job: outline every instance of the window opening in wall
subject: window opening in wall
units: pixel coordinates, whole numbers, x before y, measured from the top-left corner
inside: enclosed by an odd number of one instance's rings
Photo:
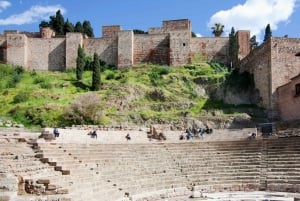
[[[183,42],[183,46],[186,46],[185,42],[184,44]]]
[[[300,83],[299,83],[295,85],[295,89],[296,93],[295,94],[296,96],[300,96]]]

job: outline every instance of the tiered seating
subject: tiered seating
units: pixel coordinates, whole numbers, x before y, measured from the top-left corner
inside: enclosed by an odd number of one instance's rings
[[[274,191],[295,192],[300,192],[300,138],[296,137],[297,138],[286,138],[278,140],[271,140],[268,142],[267,155],[267,176],[266,181],[268,185],[268,190]]]
[[[65,197],[60,195],[68,193],[68,191],[62,188],[58,189],[59,183],[55,182],[56,178],[61,176],[54,171],[49,165],[43,165],[36,157],[31,145],[26,142],[19,142],[19,139],[9,138],[1,141],[0,162],[0,169],[1,177],[6,179],[0,179],[0,185],[4,190],[3,194],[8,195],[9,198],[14,192],[18,192],[18,196],[24,196],[23,200],[29,199],[27,195],[40,195],[38,196],[46,195],[49,197]]]
[[[174,192],[174,196],[187,193],[187,187],[198,186],[210,191],[229,190],[234,187],[238,190],[257,189],[259,184],[260,166],[259,159],[260,155],[255,142],[244,142],[242,145],[231,148],[228,145],[220,143],[211,143],[207,144],[201,143],[163,144],[149,144],[113,145],[53,144],[42,145],[48,147],[48,151],[43,146],[44,157],[49,157],[50,161],[54,162],[63,168],[70,171],[70,177],[73,183],[80,182],[82,187],[83,180],[87,181],[89,189],[94,187],[93,191],[104,199],[104,194],[108,195],[107,200],[117,199],[122,196],[127,192],[131,195],[158,191],[162,189],[183,189],[180,191]],[[243,153],[238,153],[240,147],[244,148],[247,144],[248,150]],[[99,183],[106,188],[99,189]],[[249,171],[249,167],[253,167],[253,171]],[[93,195],[90,200],[97,196]],[[171,191],[166,191],[169,195]]]
[[[44,186],[46,192],[39,192],[45,195],[51,194],[49,200],[54,199],[78,201],[86,200],[93,201],[116,201],[127,200],[123,197],[126,195],[135,201],[149,200],[154,201],[177,201],[186,200],[193,192],[214,193],[218,192],[255,191],[261,190],[272,191],[283,191],[300,193],[300,138],[272,138],[248,140],[244,137],[238,141],[229,141],[230,137],[223,141],[207,141],[203,140],[179,141],[178,138],[161,142],[149,141],[143,136],[139,136],[140,144],[134,141],[126,142],[123,132],[113,139],[113,143],[109,144],[109,138],[101,136],[108,141],[101,143],[94,139],[88,139],[96,143],[82,142],[61,137],[51,142],[39,141],[31,147],[25,142],[19,143],[3,143],[0,158],[0,170],[13,175],[20,175],[24,181],[34,181],[35,187]],[[25,189],[15,184],[13,179],[7,178],[4,183],[12,183],[6,188],[18,188],[19,193]],[[80,139],[86,138],[86,134],[78,134]],[[66,136],[72,133],[62,132]],[[118,139],[122,143],[116,143]]]

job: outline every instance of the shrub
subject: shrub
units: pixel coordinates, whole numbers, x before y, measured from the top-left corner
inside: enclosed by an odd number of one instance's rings
[[[19,92],[18,94],[14,96],[13,101],[14,103],[18,103],[25,102],[29,99],[29,93],[25,92]]]
[[[40,83],[40,87],[44,89],[51,89],[52,87],[51,83],[50,83],[46,81],[47,82],[44,82]]]
[[[99,124],[101,121],[102,116],[101,105],[101,100],[99,96],[98,96],[94,93],[88,93],[83,95],[82,95],[77,98],[66,108],[64,113],[62,117],[63,121],[64,121],[71,125],[71,124],[75,124],[79,125],[84,124]]]
[[[166,99],[166,97],[164,91],[160,89],[155,89],[155,90],[148,92],[147,95],[150,99],[157,101],[165,101]]]
[[[115,79],[116,75],[116,72],[112,71],[107,71],[106,78],[106,80],[111,80]]]

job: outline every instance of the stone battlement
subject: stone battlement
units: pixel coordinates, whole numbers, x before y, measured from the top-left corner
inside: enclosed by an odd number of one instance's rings
[[[177,20],[162,21],[162,27],[156,28],[149,28],[148,34],[133,34],[133,30],[122,30],[121,25],[102,26],[102,38],[88,38],[79,33],[67,33],[65,37],[59,36],[55,36],[55,34],[51,29],[46,27],[41,29],[39,34],[33,33],[32,34],[16,31],[6,31],[0,38],[0,61],[8,64],[21,66],[29,70],[64,70],[76,67],[76,58],[78,45],[84,46],[86,53],[91,56],[96,52],[102,60],[109,64],[115,65],[121,68],[141,63],[151,63],[175,66],[190,63],[193,57],[201,55],[204,61],[216,60],[224,63],[228,63],[228,37],[195,38],[191,37],[191,32],[192,28],[190,20],[186,19],[181,19]],[[248,53],[249,49],[248,44],[249,32],[244,31],[239,34],[239,42],[244,46],[239,56],[243,57]]]

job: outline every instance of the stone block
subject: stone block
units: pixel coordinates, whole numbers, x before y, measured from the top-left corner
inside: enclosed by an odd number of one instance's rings
[[[49,184],[50,182],[50,180],[48,179],[39,179],[35,182],[38,184]]]

